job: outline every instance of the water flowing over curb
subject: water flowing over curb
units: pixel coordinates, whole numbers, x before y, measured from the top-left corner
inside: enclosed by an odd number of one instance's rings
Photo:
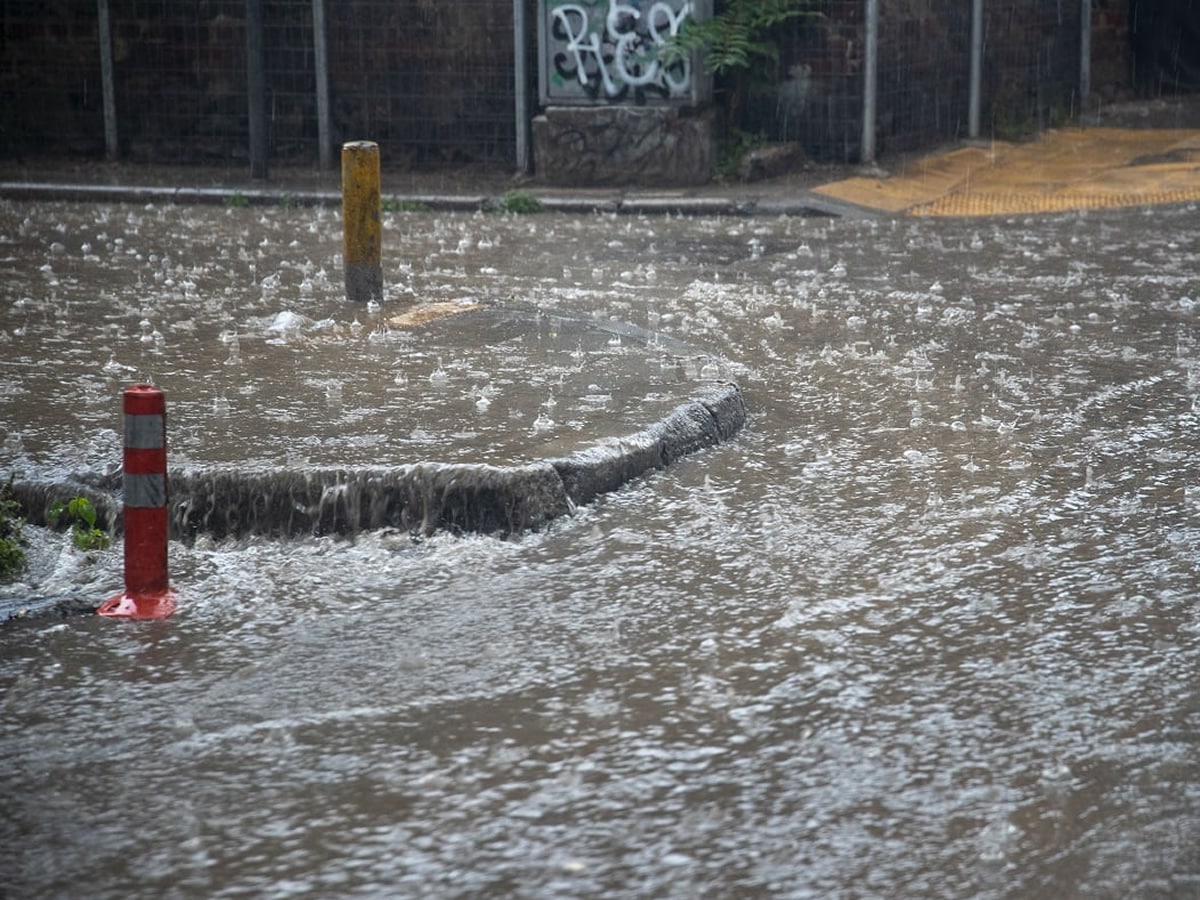
[[[441,530],[510,535],[537,528],[652,470],[660,469],[682,457],[733,437],[745,423],[745,409],[740,390],[732,383],[712,385],[674,409],[665,419],[629,437],[613,440],[564,457],[511,466],[424,462],[394,467],[320,468],[301,472],[279,471],[243,473],[226,469],[190,469],[170,474],[172,535],[186,541],[202,534],[218,539],[255,535],[274,537],[352,533],[389,527],[425,535]]]
[[[426,535],[441,530],[511,535],[539,527],[653,470],[663,468],[681,458],[734,437],[745,424],[746,412],[741,390],[732,382],[719,382],[702,389],[658,422],[628,437],[607,440],[567,456],[512,466],[423,462],[392,467],[325,468],[244,472],[229,468],[203,467],[172,469],[169,474],[171,537],[187,541],[203,534],[219,539],[254,535],[272,537],[339,534],[389,527]],[[86,495],[96,508],[99,522],[118,532],[119,475],[104,485],[80,479],[56,483],[16,482],[12,489],[31,523],[44,524],[51,505]]]
[[[216,540],[255,536],[281,538],[331,534],[348,535],[367,530],[394,528],[424,536],[440,530],[493,534],[505,537],[536,529],[645,474],[663,468],[684,457],[732,438],[744,427],[746,412],[741,390],[731,382],[719,382],[702,389],[660,421],[628,437],[608,440],[569,455],[515,466],[424,462],[394,467],[322,468],[300,471],[242,472],[227,468],[176,469],[169,472],[171,537],[188,542],[204,534]],[[54,483],[14,483],[13,490],[32,524],[45,524],[51,505],[87,495],[97,510],[99,523],[119,532],[120,499],[115,482],[102,485],[77,480]],[[35,615],[64,615],[94,611],[95,603],[67,595],[0,601],[0,620]]]

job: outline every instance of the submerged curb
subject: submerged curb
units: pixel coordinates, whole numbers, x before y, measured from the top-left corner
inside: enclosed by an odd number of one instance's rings
[[[37,618],[65,618],[78,615],[90,615],[95,613],[102,600],[70,594],[64,594],[47,597],[7,599],[0,598],[0,625],[6,621]]]
[[[218,539],[254,535],[278,537],[337,534],[389,528],[425,535],[442,530],[507,536],[539,528],[646,473],[660,469],[689,454],[733,437],[745,423],[745,408],[740,389],[730,382],[711,386],[675,408],[663,420],[627,438],[613,439],[565,457],[512,466],[424,462],[394,467],[320,468],[299,473],[284,471],[243,473],[222,469],[191,469],[170,473],[172,535],[188,541],[202,534]]]
[[[204,467],[174,469],[169,472],[171,538],[188,541],[204,534],[219,539],[256,535],[280,537],[353,533],[382,528],[394,528],[427,535],[439,530],[509,535],[538,528],[649,472],[662,469],[679,459],[734,437],[745,424],[746,411],[741,391],[733,382],[719,382],[702,389],[658,422],[628,437],[608,439],[571,455],[518,465],[422,462],[390,467],[376,466],[245,472],[230,468]],[[98,522],[112,527],[119,519],[118,473],[102,485],[79,480],[56,483],[15,482],[12,490],[32,524],[45,524],[50,507],[76,496],[87,496],[97,511]]]
[[[739,198],[711,195],[666,195],[620,190],[573,194],[532,190],[528,193],[547,211],[582,214],[611,213],[634,215],[765,216],[791,215],[800,217],[870,215],[872,211],[806,191],[789,198]],[[285,188],[183,187],[36,182],[0,182],[0,197],[8,200],[216,205],[276,206],[280,205],[340,207],[342,200],[341,192],[324,190],[289,190]],[[387,199],[430,210],[471,212],[502,208],[501,197],[478,193],[457,194],[389,194]]]
[[[733,382],[719,382],[702,389],[658,422],[628,437],[611,439],[569,455],[515,466],[424,462],[394,467],[327,468],[303,471],[241,472],[229,469],[203,468],[173,470],[169,473],[171,537],[189,542],[204,534],[218,540],[252,536],[279,537],[319,536],[391,528],[425,536],[441,530],[509,536],[540,528],[645,474],[661,469],[686,456],[733,438],[746,423],[746,410],[740,389]],[[99,522],[115,527],[120,503],[114,484],[98,485],[78,481],[59,483],[14,483],[13,491],[32,524],[45,524],[49,507],[77,496],[87,496],[96,508]],[[64,595],[0,601],[0,620],[93,612],[100,601]]]

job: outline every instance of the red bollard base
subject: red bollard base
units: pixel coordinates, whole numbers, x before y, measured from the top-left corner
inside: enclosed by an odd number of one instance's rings
[[[161,619],[168,617],[176,610],[177,593],[169,589],[160,593],[146,593],[132,594],[125,592],[114,596],[103,602],[97,609],[97,614],[102,616],[140,620]]]

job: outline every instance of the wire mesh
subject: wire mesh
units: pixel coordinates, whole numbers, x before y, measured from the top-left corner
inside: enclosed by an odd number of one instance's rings
[[[96,24],[96,3],[83,0],[61,0],[48,4],[42,0],[4,0],[0,5],[0,152],[11,157],[45,150],[48,145],[72,155],[93,155],[103,152],[102,94]]]
[[[133,0],[110,12],[117,108],[122,154],[135,161],[168,160],[195,163],[245,159],[247,134],[244,4],[233,1],[190,4]]]
[[[882,0],[878,3],[876,147],[879,153],[901,152],[967,136],[970,70],[971,4],[965,0]],[[851,162],[860,158],[862,134],[865,10],[864,0],[824,0],[815,6],[819,14],[795,22],[775,36],[780,48],[780,66],[771,83],[759,86],[748,122],[750,129],[774,140],[797,140],[817,159]],[[1081,3],[1064,0],[988,0],[984,5],[983,109],[991,111],[990,128],[1007,136],[1053,124],[1078,111],[1079,53]]]
[[[1080,61],[1079,48],[1082,4],[1074,0],[1008,0],[985,9],[983,103],[990,114],[984,128],[997,138],[1010,139],[1027,135],[1043,128],[1062,124],[1080,111],[1079,84]]]
[[[458,0],[452,4],[429,0],[350,0],[337,4],[337,21],[330,23],[329,44],[333,127],[336,141],[370,137],[390,147],[412,166],[476,161],[511,162],[515,159],[514,64],[512,4],[501,0]]]
[[[1133,46],[1133,80],[1142,93],[1153,96],[1200,91],[1200,4],[1190,0],[1168,3],[1157,0],[1132,0],[1130,27]]]
[[[969,100],[971,4],[962,0],[884,0],[880,4],[877,146],[880,153],[912,150],[931,141],[943,141],[967,137]]]
[[[420,0],[345,0],[327,3],[327,49],[332,144],[368,137],[386,146],[392,167],[472,161],[508,163],[515,159],[512,5],[504,0],[459,0],[451,4]],[[232,163],[246,160],[248,132],[245,0],[127,0],[113,4],[110,14],[118,127],[122,154],[127,160],[190,163]],[[66,143],[65,152],[96,156],[104,151],[96,3],[60,0],[60,10],[47,11],[45,4],[5,1],[0,7],[0,46],[5,60],[0,88],[4,102],[2,150],[8,157]],[[318,159],[315,53],[311,3],[306,0],[263,0],[269,155],[274,162],[309,163]]]
[[[380,141],[388,168],[424,169],[471,163],[510,167],[517,158],[512,0],[325,0],[331,145],[362,138]],[[110,0],[117,120],[121,157],[133,161],[240,165],[248,159],[246,0]],[[9,158],[52,152],[78,157],[103,157],[105,148],[96,0],[0,0],[0,155]],[[756,68],[739,127],[773,140],[796,140],[818,160],[857,162],[862,141],[865,0],[810,0],[814,15],[788,21],[770,35],[780,49],[777,64]],[[876,144],[879,153],[907,151],[966,136],[970,69],[971,3],[966,0],[879,0]],[[1002,138],[1056,124],[1078,112],[1080,0],[985,0],[982,108],[986,134]],[[268,150],[272,163],[311,165],[318,160],[316,43],[311,0],[256,0],[263,4]],[[1120,24],[1148,0],[1092,0],[1101,22]],[[537,0],[525,0],[527,71],[537,72]],[[1120,65],[1095,69],[1117,78]],[[1175,65],[1173,87],[1184,80]]]
[[[789,21],[773,35],[779,50],[779,65],[752,85],[744,129],[772,140],[799,141],[815,158],[839,160],[857,158],[862,131],[864,0],[821,0],[810,5],[809,14]]]

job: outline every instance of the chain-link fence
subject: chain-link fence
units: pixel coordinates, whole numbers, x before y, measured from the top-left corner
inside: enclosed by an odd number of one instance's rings
[[[983,83],[984,104],[990,115],[984,125],[984,131],[999,137],[1010,137],[1066,122],[1080,112],[1080,42],[1082,5],[1078,2],[1035,0],[1010,0],[985,15]]]
[[[513,0],[111,0],[0,0],[0,156],[12,159],[27,154],[101,158],[106,150],[99,8],[108,8],[114,119],[118,156],[136,162],[243,164],[249,152],[247,9],[262,7],[267,150],[272,164],[316,165],[324,140],[327,153],[345,140],[371,138],[386,147],[385,166],[423,168],[472,163],[511,168],[518,162],[518,90],[529,99],[529,115],[536,113],[537,0],[523,0],[525,45],[515,37]],[[791,20],[771,34],[780,49],[778,64],[756,74],[739,127],[767,138],[797,140],[817,159],[852,162],[862,157],[867,0],[812,0],[814,15]],[[878,0],[876,135],[878,153],[905,151],[967,136],[973,4],[968,0]],[[1009,137],[1065,120],[1080,110],[1081,0],[984,0],[981,93],[983,136]],[[1105,16],[1117,22],[1141,0],[1092,0]],[[324,45],[318,47],[313,10],[327,6]],[[328,84],[327,127],[319,129],[319,82]],[[514,54],[522,53],[530,76],[521,84]],[[1109,65],[1119,78],[1129,65]]]
[[[876,140],[878,152],[902,151],[967,137],[971,62],[972,4],[966,0],[882,0],[878,3]],[[864,0],[827,0],[817,4],[818,14],[793,22],[776,37],[781,49],[779,70],[773,83],[759,85],[747,127],[775,139],[799,140],[811,154],[821,159],[851,161],[861,153],[865,55]],[[986,111],[982,134],[1009,138],[1060,122],[1079,112],[1081,3],[1058,0],[991,0],[983,5],[981,108]]]
[[[96,153],[95,135],[103,135],[101,113],[101,88],[95,5],[79,0],[46,4],[43,0],[0,0],[0,150],[7,156],[53,146],[75,156]]]
[[[1130,33],[1134,50],[1134,82],[1143,92],[1155,95],[1200,91],[1200,3],[1192,2],[1165,3],[1160,0],[1131,0]]]
[[[331,144],[367,136],[387,146],[392,167],[471,161],[514,163],[513,5],[499,0],[340,0],[326,4],[326,50]],[[120,155],[134,161],[214,163],[245,161],[248,136],[246,3],[241,0],[113,0],[109,16]],[[0,1],[0,105],[0,152],[7,156],[60,150],[73,155],[103,156],[102,84],[97,2],[81,0],[26,2]],[[310,163],[318,159],[317,75],[312,3],[307,0],[262,0],[268,146],[273,163]]]

